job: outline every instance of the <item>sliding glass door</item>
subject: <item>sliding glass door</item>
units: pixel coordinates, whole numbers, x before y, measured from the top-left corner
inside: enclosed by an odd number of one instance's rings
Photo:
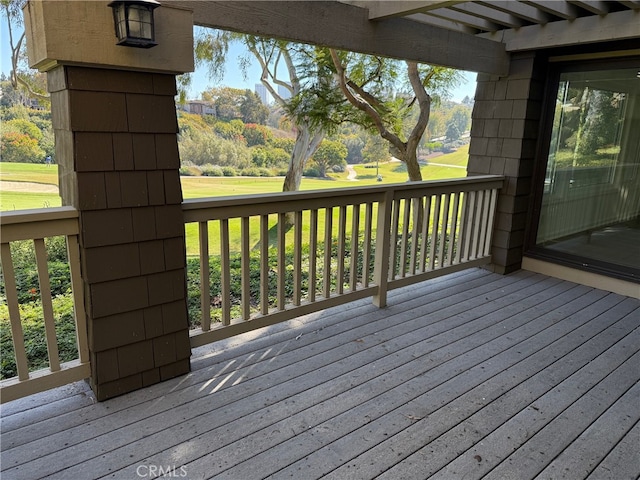
[[[565,71],[560,74],[550,135],[548,154],[535,243],[537,251],[582,266],[617,273],[637,280],[640,266],[640,64],[634,68],[621,68],[580,71]]]

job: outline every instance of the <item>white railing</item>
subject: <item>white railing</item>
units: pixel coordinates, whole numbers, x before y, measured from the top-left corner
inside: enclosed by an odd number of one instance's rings
[[[197,237],[197,245],[187,244],[187,255],[197,253],[199,259],[200,305],[200,326],[191,331],[191,345],[197,346],[358,299],[371,296],[377,306],[384,306],[389,290],[462,269],[490,263],[490,248],[498,193],[504,177],[478,176],[461,179],[398,184],[383,186],[191,200],[183,202],[184,219],[187,226],[187,239]],[[218,322],[212,326],[212,314]]]
[[[39,210],[4,212],[0,215],[1,238],[0,242],[5,308],[9,318],[0,318],[2,328],[10,329],[17,376],[0,381],[1,403],[90,377],[90,370],[85,313],[78,244],[78,213],[74,208],[65,207]],[[61,363],[56,328],[55,298],[52,294],[45,239],[61,236],[65,238],[69,274],[68,282],[71,286],[77,358]],[[26,260],[15,255],[24,255],[31,248],[12,254],[12,244],[17,245],[21,242],[30,242],[33,246],[33,266],[37,272],[38,288],[31,287],[28,292],[40,312],[36,328],[44,338],[48,360],[48,367],[33,371],[29,364],[30,356],[25,347],[25,338],[21,316],[20,295],[24,296],[25,292],[20,292],[16,274],[25,274],[14,269],[14,263]],[[28,341],[37,343],[42,340],[29,338]]]

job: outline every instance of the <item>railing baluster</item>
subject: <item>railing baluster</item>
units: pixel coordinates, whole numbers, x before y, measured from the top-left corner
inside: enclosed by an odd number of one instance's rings
[[[285,309],[285,299],[286,277],[285,248],[286,220],[286,213],[278,213],[277,232],[277,263],[278,267],[277,280],[277,308],[281,311]]]
[[[474,222],[472,238],[472,248],[470,254],[470,259],[474,259],[478,258],[479,254],[479,249],[481,244],[480,233],[482,225],[482,210],[484,202],[484,191],[477,191],[476,194],[476,200],[474,212]]]
[[[211,322],[211,306],[210,283],[209,258],[209,244],[208,221],[199,222],[200,275],[201,295],[201,327],[203,331],[209,331]]]
[[[352,207],[351,243],[350,262],[350,290],[354,292],[357,288],[358,276],[359,239],[359,224],[361,204],[357,204]]]
[[[329,298],[331,294],[331,269],[332,251],[333,209],[330,207],[325,209],[325,217],[324,260],[323,283],[323,295],[325,298]]]
[[[409,238],[411,212],[412,208],[412,199],[406,198],[403,203],[404,205],[403,217],[402,234],[400,255],[399,262],[399,274],[401,278],[406,277],[407,271],[407,253]]]
[[[465,236],[464,249],[461,261],[471,260],[471,250],[474,242],[473,238],[474,234],[474,221],[476,201],[476,191],[468,192],[465,204],[466,210],[466,224],[464,232]]]
[[[337,255],[336,289],[338,294],[343,294],[344,290],[344,267],[346,248],[346,206],[342,205],[339,209],[338,236]]]
[[[229,230],[229,223],[228,219],[222,219],[220,222],[220,238],[221,272],[221,286],[222,324],[226,326],[230,324],[231,316],[231,307],[230,288],[231,284],[230,273],[230,253]]]
[[[420,271],[425,273],[426,269],[427,252],[429,251],[429,230],[431,215],[431,195],[427,195],[425,199],[424,216],[421,231],[420,265]]]
[[[60,370],[60,362],[56,334],[50,285],[47,261],[47,254],[44,239],[34,239],[35,254],[43,313],[46,345],[49,361],[49,367],[51,371],[56,371]]]
[[[431,237],[430,253],[428,265],[429,272],[435,268],[437,247],[439,237],[440,219],[441,195],[436,195],[436,199],[434,207],[433,222]]]
[[[66,237],[67,251],[70,270],[70,276],[74,306],[76,333],[79,358],[81,363],[89,363],[89,354],[87,330],[86,314],[84,306],[83,283],[81,275],[81,271],[78,239],[77,235],[70,235]]]
[[[260,298],[261,312],[263,315],[267,315],[269,311],[269,226],[268,215],[261,215],[260,220]]]
[[[393,280],[396,275],[397,264],[396,251],[398,240],[399,221],[400,209],[400,204],[401,200],[397,199],[392,202],[392,220],[390,238],[389,267],[388,276],[388,280]]]
[[[496,189],[492,189],[491,192],[490,204],[487,210],[487,233],[484,248],[484,256],[490,255],[491,251],[491,247],[493,228],[494,223],[495,219],[495,215],[497,200],[498,193]]]
[[[417,197],[411,200],[414,206],[413,211],[413,225],[411,230],[412,234],[411,233],[412,239],[411,244],[409,264],[409,272],[411,275],[415,275],[417,267],[418,249],[419,248],[421,224],[421,220],[424,216],[423,203],[423,197]]]
[[[294,231],[295,238],[294,241],[294,259],[293,282],[293,297],[292,301],[293,305],[298,306],[301,304],[302,274],[302,225],[303,227],[302,216],[303,212],[299,210],[295,212]]]
[[[250,247],[249,243],[250,237],[250,228],[249,217],[242,217],[241,222],[241,303],[242,317],[245,321],[249,319],[251,314],[250,309],[250,299],[251,295],[250,288]]]
[[[310,211],[310,235],[309,258],[309,302],[315,302],[316,296],[317,264],[317,260],[318,244],[317,240],[318,230],[318,209],[314,209]]]
[[[458,222],[458,217],[460,198],[460,192],[455,192],[453,199],[453,211],[452,211],[449,236],[449,247],[447,256],[448,260],[447,264],[452,266],[455,262],[455,254],[458,249],[456,248],[457,242],[457,238],[456,238]]]
[[[369,285],[369,281],[371,272],[370,267],[371,245],[372,240],[373,212],[373,203],[370,202],[366,204],[365,215],[363,254],[363,267],[361,280],[363,287],[367,288]]]
[[[476,257],[480,257],[484,254],[485,240],[487,236],[486,224],[488,219],[486,210],[489,204],[490,196],[490,191],[484,190],[482,194],[482,204],[479,208],[480,229],[478,237],[478,246],[476,254]]]
[[[447,235],[449,216],[449,208],[451,199],[451,195],[447,193],[442,196],[444,202],[440,232],[440,243],[438,251],[438,261],[440,269],[446,265],[445,251],[446,252]]]
[[[27,380],[29,377],[28,365],[24,342],[24,337],[21,323],[15,275],[9,244],[3,243],[0,250],[5,286],[6,299],[9,313],[13,344],[18,376],[19,380]]]
[[[464,246],[466,239],[466,218],[468,211],[467,207],[469,192],[460,193],[461,199],[460,199],[462,208],[459,219],[459,239],[457,243],[457,247],[455,257],[455,263],[457,264],[461,262],[463,257]]]

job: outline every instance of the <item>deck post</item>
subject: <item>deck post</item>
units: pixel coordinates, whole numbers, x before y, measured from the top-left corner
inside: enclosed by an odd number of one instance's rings
[[[156,11],[156,47],[146,50],[116,45],[112,10],[106,1],[84,2],[65,1],[28,3],[24,9],[30,65],[48,73],[62,204],[72,206],[79,211],[81,268],[84,285],[91,368],[90,383],[99,401],[190,372],[190,348],[187,316],[184,229],[177,140],[176,91],[175,74],[193,70],[193,44],[191,11],[160,6]]]
[[[391,219],[391,215],[393,207],[393,190],[390,189],[385,192],[383,199],[378,203],[378,213],[375,244],[374,281],[377,287],[377,292],[373,297],[373,302],[377,307],[382,308],[386,307],[387,302],[389,266],[389,259],[391,252],[390,237]]]
[[[522,258],[527,216],[532,188],[532,178],[543,99],[546,69],[541,67],[540,55],[535,52],[512,53],[509,75],[502,77],[479,73],[472,117],[471,139],[467,171],[469,176],[490,174],[506,176],[505,184],[499,195],[491,249],[492,259],[491,269],[498,273],[508,273],[520,269]]]

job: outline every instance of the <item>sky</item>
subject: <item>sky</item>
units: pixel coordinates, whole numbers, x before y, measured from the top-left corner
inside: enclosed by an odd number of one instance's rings
[[[197,69],[192,76],[192,82],[188,97],[192,99],[199,98],[201,92],[213,87],[226,86],[254,90],[257,83],[259,83],[260,69],[255,61],[248,70],[248,77],[244,78],[238,66],[238,57],[246,53],[241,45],[235,43],[230,48],[227,58],[224,78],[220,81],[209,80],[206,68]],[[7,29],[3,18],[0,24],[0,60],[1,72],[7,76],[11,69],[10,50]],[[476,74],[471,72],[465,72],[464,76],[466,81],[459,87],[452,91],[452,100],[459,102],[466,96],[473,98],[475,91],[475,82]],[[14,32],[14,41],[16,36]]]

